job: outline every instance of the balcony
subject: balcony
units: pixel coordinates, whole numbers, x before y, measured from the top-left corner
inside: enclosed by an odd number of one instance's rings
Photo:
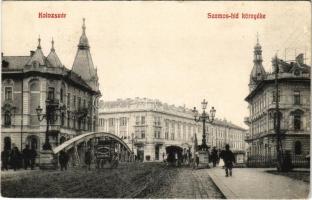
[[[145,138],[138,138],[134,140],[134,144],[137,145],[143,144],[147,142],[147,139]]]
[[[244,117],[244,123],[249,126],[251,122],[250,123],[250,118],[248,117]]]
[[[164,144],[165,143],[165,139],[163,138],[155,138],[154,137],[153,142],[159,144]]]

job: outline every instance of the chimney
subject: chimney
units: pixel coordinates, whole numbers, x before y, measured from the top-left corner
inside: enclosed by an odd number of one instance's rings
[[[31,50],[30,53],[31,58],[34,54],[36,52],[32,50]]]

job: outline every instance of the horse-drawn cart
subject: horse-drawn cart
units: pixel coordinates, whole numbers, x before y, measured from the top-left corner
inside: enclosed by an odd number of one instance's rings
[[[95,152],[96,164],[97,168],[117,168],[119,163],[118,155],[115,151],[115,144],[110,141],[102,140],[104,141],[99,141],[95,148]]]

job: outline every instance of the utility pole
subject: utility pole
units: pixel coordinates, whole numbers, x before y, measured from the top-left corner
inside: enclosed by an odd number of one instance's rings
[[[273,63],[275,70],[275,104],[274,121],[274,125],[276,137],[276,142],[277,160],[277,169],[278,171],[282,171],[284,168],[284,162],[282,148],[281,133],[280,129],[280,125],[281,113],[279,107],[279,91],[278,76],[279,70],[278,63],[278,59],[277,54],[274,59]]]

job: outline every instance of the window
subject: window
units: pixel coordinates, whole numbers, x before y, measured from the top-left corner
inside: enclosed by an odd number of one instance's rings
[[[70,128],[70,113],[68,111],[67,116],[67,127]]]
[[[63,111],[61,114],[61,125],[64,126],[65,124],[65,113]]]
[[[276,101],[276,91],[273,91],[272,94],[272,103],[275,103]],[[278,98],[278,102],[280,102],[280,91],[277,93],[279,93]]]
[[[300,141],[296,141],[295,144],[295,153],[296,155],[300,155],[302,152],[302,146]]]
[[[64,93],[63,88],[61,88],[60,93],[60,100],[63,104],[64,96],[63,98]]]
[[[81,97],[78,97],[78,109],[81,109]]]
[[[49,87],[48,90],[48,100],[54,100],[55,90],[55,88],[51,87]]]
[[[136,125],[139,125],[140,123],[140,117],[138,116],[136,116]]]
[[[141,132],[141,138],[144,139],[145,137],[145,131],[143,129]]]
[[[143,115],[141,118],[141,124],[144,125],[145,123],[145,117]]]
[[[4,121],[4,125],[7,126],[11,126],[11,113],[8,111],[6,111],[4,117],[5,118]]]
[[[300,130],[301,128],[301,115],[299,114],[295,114],[294,117],[294,122],[293,120],[294,126],[294,130]]]
[[[167,130],[165,133],[165,139],[169,139],[169,134]]]
[[[73,104],[75,110],[76,108],[76,97],[77,96],[73,95]]]
[[[120,120],[120,126],[127,126],[127,118],[125,117],[121,117]]]
[[[298,91],[294,91],[294,104],[296,105],[300,105],[300,92]]]
[[[86,108],[86,100],[84,98],[83,103],[83,108]]]
[[[68,110],[70,107],[70,99],[71,101],[70,97],[70,93],[68,93],[67,98],[67,104]]]
[[[5,87],[5,100],[12,100],[13,99],[12,96],[12,87]]]
[[[113,127],[115,123],[115,119],[114,118],[110,118],[108,119],[109,121],[109,127]]]

